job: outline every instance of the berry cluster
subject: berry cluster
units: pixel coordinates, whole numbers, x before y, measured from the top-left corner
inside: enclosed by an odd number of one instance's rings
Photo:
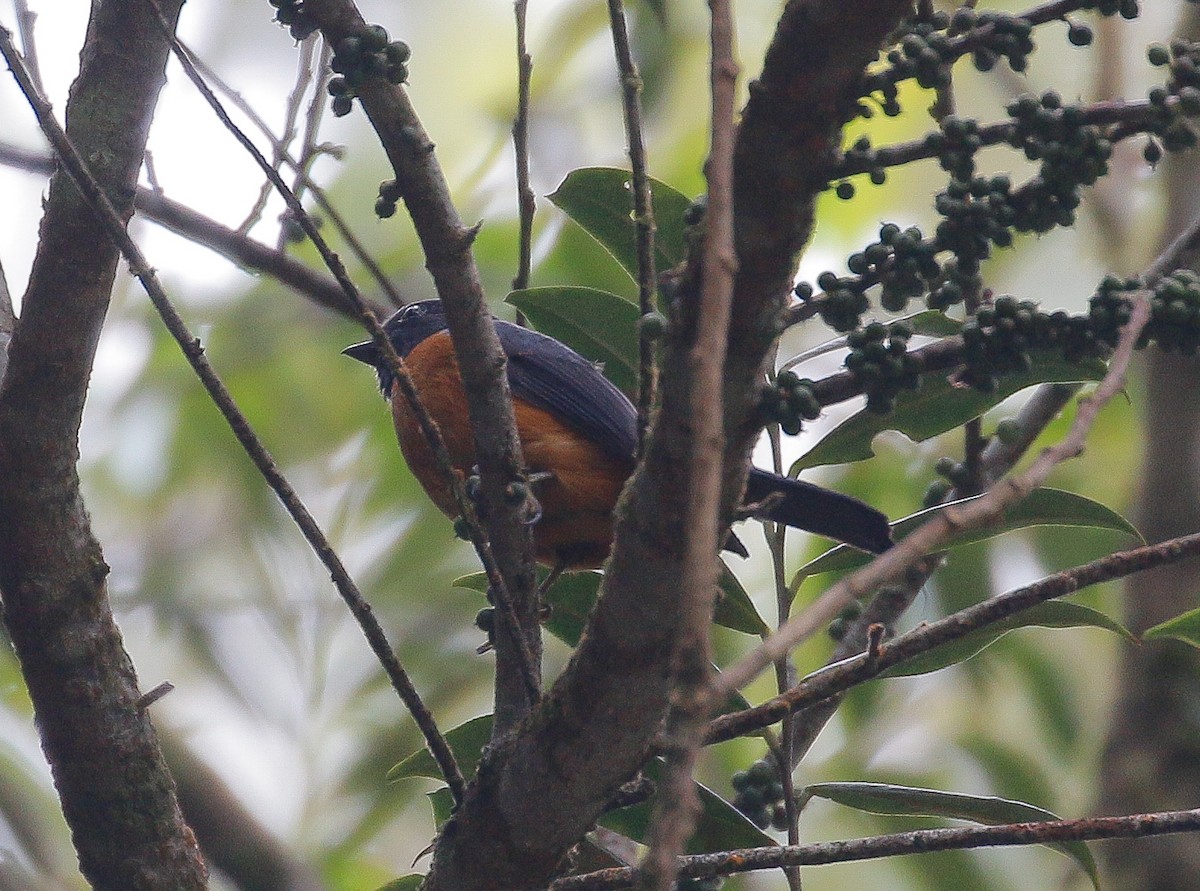
[[[1138,17],[1140,10],[1138,0],[1090,0],[1081,5],[1081,9],[1094,9],[1105,17],[1119,14],[1128,21]]]
[[[1054,338],[1055,327],[1033,301],[1020,301],[1010,296],[1001,296],[992,304],[981,308],[975,316],[964,324],[961,333],[963,339],[965,368],[961,376],[963,381],[983,392],[992,392],[997,388],[999,375],[1027,370],[1032,366],[1029,348],[1049,345]]]
[[[301,41],[310,36],[317,28],[316,24],[307,16],[303,0],[270,0],[271,5],[276,9],[275,20],[280,24],[288,27],[290,34],[294,40]]]
[[[854,621],[858,619],[863,613],[863,605],[861,601],[853,600],[844,607],[829,625],[827,631],[830,638],[838,642],[842,641]]]
[[[905,323],[899,321],[889,326],[874,321],[863,328],[851,332],[847,339],[850,351],[845,361],[846,366],[860,383],[867,397],[867,410],[877,414],[887,414],[894,409],[896,396],[904,389],[915,390],[919,385],[922,363],[919,357],[906,351],[913,330]]]
[[[981,72],[990,71],[1003,58],[1014,72],[1026,71],[1028,55],[1033,52],[1032,25],[1028,19],[1007,13],[991,10],[978,12],[969,6],[957,9],[950,21],[952,33],[968,35],[967,40],[971,50],[973,65]]]
[[[931,290],[927,302],[928,307],[932,309],[943,310],[964,301],[969,294],[979,294],[983,286],[983,279],[978,264],[960,264],[957,258],[952,257],[942,267],[943,278],[940,284]]]
[[[1200,114],[1200,45],[1176,39],[1169,47],[1159,44],[1151,45],[1146,53],[1151,64],[1160,67],[1169,66],[1170,76],[1165,85],[1152,88],[1148,96],[1154,115],[1146,130],[1152,135],[1143,152],[1148,163],[1155,164],[1160,160],[1164,151],[1179,151],[1194,147],[1197,142],[1196,133],[1182,116]]]
[[[381,77],[395,84],[405,83],[408,76],[407,62],[410,56],[410,47],[402,41],[390,41],[387,30],[379,25],[370,25],[360,35],[343,38],[335,45],[331,68],[338,75],[329,80],[328,91],[333,98],[332,107],[335,116],[343,116],[349,113],[358,88],[370,77]]]
[[[1194,355],[1200,347],[1200,276],[1190,270],[1185,269],[1176,271],[1160,280],[1151,299],[1151,317],[1142,335],[1142,344],[1153,341],[1163,350],[1189,356]],[[1093,313],[1096,313],[1096,298],[1093,298]],[[1118,313],[1113,320],[1119,322],[1120,317]]]
[[[937,155],[941,168],[959,179],[969,179],[975,171],[974,156],[982,146],[982,140],[979,134],[978,122],[973,119],[960,117],[955,115],[948,115],[941,121],[940,130],[932,133],[926,138],[926,147]]]
[[[1130,314],[1130,304],[1125,294],[1138,288],[1140,284],[1137,279],[1122,279],[1109,275],[1103,279],[1089,302],[1088,324],[1095,337],[1102,343],[1111,347],[1116,343],[1120,328],[1128,321]],[[1173,273],[1170,280],[1181,273]]]
[[[935,210],[945,218],[937,225],[934,242],[937,249],[950,251],[956,257],[958,269],[977,274],[980,262],[990,256],[992,245],[1010,247],[1013,239],[1011,226],[1015,214],[1010,204],[1011,182],[1007,176],[997,175],[992,177],[974,176],[967,180],[952,178],[945,189],[935,197]]]
[[[1055,226],[1068,226],[1074,223],[1074,212],[1080,201],[1080,188],[1093,184],[1108,171],[1108,162],[1112,153],[1112,144],[1098,126],[1084,123],[1084,110],[1076,105],[1063,106],[1060,96],[1055,91],[1047,91],[1039,99],[1027,94],[1008,104],[1007,110],[1015,124],[1008,140],[1013,147],[1022,149],[1028,159],[1041,162],[1039,173],[1012,196],[1013,224],[1019,231],[1045,233]]]
[[[736,794],[733,801],[734,807],[760,828],[772,827],[778,830],[787,829],[786,811],[783,803],[784,789],[778,778],[776,767],[772,761],[762,759],[754,762],[747,770],[735,773],[730,780]]]
[[[787,435],[797,435],[800,431],[803,420],[813,420],[820,415],[821,407],[813,391],[813,382],[808,379],[802,379],[790,370],[784,370],[778,374],[773,384],[765,389],[760,404],[760,411],[764,423],[778,423]]]
[[[394,179],[381,182],[377,199],[374,206],[375,213],[379,218],[384,219],[390,218],[396,213],[397,203],[402,196],[398,182]]]
[[[825,323],[836,331],[845,332],[852,330],[860,325],[860,317],[870,307],[865,291],[866,284],[857,277],[840,278],[832,271],[821,272],[817,279],[817,285],[825,292],[818,305],[818,312]],[[794,289],[794,293],[801,301],[809,301],[813,296],[813,286],[806,282],[800,282]]]
[[[848,267],[852,272],[877,278],[881,285],[881,305],[890,312],[902,312],[909,300],[919,297],[938,279],[942,271],[936,259],[937,248],[923,239],[920,229],[913,227],[902,229],[893,223],[885,223],[880,229],[878,242],[870,245],[860,254],[853,254],[848,259]]]
[[[911,21],[907,30],[897,42],[897,47],[888,51],[886,57],[891,68],[892,80],[915,79],[919,85],[927,89],[947,87],[950,83],[949,68],[957,56],[955,49],[945,30],[950,23],[949,14],[938,11],[928,18],[918,18]]]
[[[982,309],[962,327],[965,368],[961,375],[962,381],[984,392],[992,392],[997,388],[999,375],[1026,370],[1032,366],[1031,349],[1057,349],[1069,362],[1078,362],[1088,358],[1104,356],[1116,342],[1118,329],[1129,317],[1129,304],[1120,292],[1137,289],[1137,280],[1123,281],[1109,276],[1093,298],[1094,323],[1091,316],[1072,316],[1061,310],[1050,313],[1041,312],[1033,301],[1019,301],[1014,297],[1004,295]]]

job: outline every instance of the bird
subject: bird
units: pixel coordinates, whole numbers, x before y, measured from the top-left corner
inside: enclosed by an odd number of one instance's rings
[[[600,568],[611,550],[615,506],[624,484],[634,469],[638,438],[637,411],[627,396],[606,378],[600,368],[557,339],[496,318],[495,329],[507,360],[507,375],[523,455],[539,507],[533,530],[535,557],[554,572]],[[429,299],[403,305],[383,326],[425,407],[438,426],[456,471],[466,478],[476,465],[474,442],[462,381],[440,299]],[[761,505],[761,517],[843,542],[867,552],[880,553],[892,546],[887,516],[864,502],[810,483],[751,467],[745,491],[746,504]],[[373,341],[349,345],[342,353],[375,369],[383,396],[389,400],[400,449],[412,472],[434,504],[451,519],[459,510],[437,461],[391,371]],[[744,546],[732,535],[725,547],[745,555]]]

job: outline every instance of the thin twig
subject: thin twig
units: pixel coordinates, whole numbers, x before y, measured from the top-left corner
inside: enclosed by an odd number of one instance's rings
[[[185,72],[222,123],[246,150],[273,183],[337,280],[358,311],[360,320],[371,334],[373,342],[395,377],[434,454],[444,478],[471,533],[472,541],[488,576],[494,599],[512,629],[519,628],[503,577],[492,556],[460,477],[454,467],[437,426],[422,403],[403,363],[377,319],[366,307],[340,259],[328,246],[300,202],[272,166],[243,131],[235,124],[192,63],[191,56],[179,45],[159,12],[159,19]],[[514,631],[512,637],[519,653],[528,695],[535,701],[541,695],[534,661],[522,635]],[[158,11],[156,0],[145,0],[151,7]],[[447,746],[443,754],[453,758]]]
[[[371,76],[357,86],[358,98],[393,168],[397,192],[404,201],[425,256],[426,265],[445,308],[449,332],[462,377],[480,477],[490,548],[507,586],[493,591],[496,598],[509,599],[516,609],[500,608],[501,634],[497,635],[493,738],[505,736],[529,715],[540,697],[541,630],[536,599],[536,576],[528,500],[513,499],[511,483],[525,480],[526,471],[506,370],[508,363],[487,306],[472,246],[481,224],[467,227],[456,209],[435,149],[403,86]],[[335,46],[344,37],[362,34],[367,25],[352,0],[305,0],[305,12]],[[520,624],[511,625],[514,612]]]
[[[656,310],[656,276],[654,251],[655,225],[652,197],[647,171],[647,161],[642,122],[641,95],[643,84],[633,59],[622,0],[607,0],[615,55],[621,82],[623,110],[631,168],[632,191],[638,270],[639,310],[643,318]],[[656,394],[657,376],[655,345],[649,327],[639,330],[638,451],[640,455]]]
[[[783,800],[787,824],[787,843],[791,845],[799,844],[799,809],[796,798],[793,771],[797,761],[795,754],[796,722],[794,714],[790,712],[782,718],[779,743],[771,750],[775,756],[778,777],[783,789]],[[785,550],[788,528],[784,523],[763,523],[764,533],[771,555],[777,610],[777,627],[785,624],[790,615],[793,596],[788,584],[785,561]],[[795,669],[790,652],[775,662],[776,685],[780,695],[795,684]],[[784,475],[780,429],[778,424],[771,424],[767,431],[772,453],[773,469],[777,474]],[[790,891],[801,891],[801,878],[798,868],[784,868],[784,875]],[[772,368],[777,357],[777,346],[771,357]]]
[[[311,36],[300,42],[296,78],[285,104],[285,117],[281,133],[278,137],[269,135],[272,151],[272,167],[277,173],[281,171],[285,157],[296,134],[296,124],[305,92],[312,79],[314,48],[318,38]],[[271,180],[264,178],[257,197],[238,228],[238,232],[247,233],[258,223],[274,189]],[[285,234],[282,229],[277,247],[283,248]],[[189,56],[194,59],[196,54],[180,42]]]
[[[326,105],[327,92],[326,87],[331,75],[329,64],[332,57],[332,51],[328,42],[320,37],[320,50],[316,64],[315,81],[305,115],[305,125],[300,154],[297,158],[293,189],[300,198],[307,187],[312,165],[323,154],[321,145],[317,141]]]
[[[303,163],[284,150],[281,155],[281,161],[296,171],[298,181],[311,193],[322,211],[345,241],[347,246],[358,261],[362,263],[395,307],[408,302],[400,295],[369,252],[328,198],[324,189],[309,176],[308,169],[311,165],[312,158]],[[206,82],[214,84],[255,126],[274,145],[279,145],[270,127],[246,100],[201,59],[185,47],[180,44],[194,68],[202,75]],[[325,152],[340,158],[340,151],[330,148]],[[323,101],[323,95],[316,98]]]
[[[699,807],[692,775],[712,703],[711,638],[712,599],[717,580],[720,509],[725,438],[723,401],[724,375],[736,266],[733,225],[733,166],[735,91],[738,71],[733,53],[734,27],[730,0],[711,0],[711,86],[712,99],[711,147],[705,167],[709,197],[698,305],[694,307],[696,332],[688,354],[692,441],[685,520],[686,537],[678,636],[672,659],[673,696],[666,727],[667,754],[655,815],[647,839],[648,851],[639,868],[637,884],[642,891],[670,891],[675,885],[679,853],[693,830]]]
[[[1121,838],[1141,838],[1200,830],[1200,809],[1118,816],[922,830],[849,840],[793,846],[751,848],[679,858],[679,876],[690,878],[723,876],[787,866],[825,865],[940,851],[1003,846],[1017,846]],[[559,879],[551,883],[549,891],[605,891],[635,886],[636,868],[619,867]]]
[[[519,239],[517,272],[512,282],[513,290],[520,290],[529,287],[532,261],[532,234],[536,203],[530,182],[529,133],[530,94],[533,63],[526,42],[526,25],[528,0],[517,0],[514,4],[518,69],[518,106],[512,129],[515,156],[519,221]]]
[[[41,74],[34,31],[37,18],[37,14],[30,10],[26,0],[14,0],[14,7],[21,44],[21,51],[30,74],[30,79],[39,93],[44,94],[44,87]]]

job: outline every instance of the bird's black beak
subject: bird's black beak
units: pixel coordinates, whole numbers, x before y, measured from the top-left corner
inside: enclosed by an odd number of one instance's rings
[[[368,365],[375,366],[378,364],[379,352],[373,341],[366,341],[364,342],[355,344],[343,349],[342,354]]]

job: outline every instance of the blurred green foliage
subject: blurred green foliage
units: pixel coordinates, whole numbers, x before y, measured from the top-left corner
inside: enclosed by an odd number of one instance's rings
[[[136,289],[123,280],[101,347],[82,443],[85,494],[110,565],[112,598],[145,689],[168,677],[177,689],[152,709],[156,722],[221,773],[250,810],[335,889],[371,889],[407,872],[435,831],[424,795],[434,784],[384,782],[388,769],[421,746],[417,731],[386,683],[321,568],[243,454]],[[224,262],[142,227],[164,279],[239,403],[327,532],[375,607],[418,687],[445,728],[490,711],[490,657],[476,655],[478,597],[452,583],[477,568],[469,549],[420,492],[397,453],[384,404],[368,371],[338,354],[361,332],[267,278],[234,274]],[[1092,628],[1018,630],[963,664],[929,676],[876,682],[854,691],[799,771],[797,782],[875,781],[1016,798],[1070,816],[1087,810],[1118,639]],[[509,138],[515,91],[510,2],[363,3],[364,11],[412,46],[411,93],[435,140],[465,217],[484,221],[475,254],[497,313],[515,272],[516,229]],[[531,8],[533,174],[536,193],[547,196],[574,168],[625,163],[618,94],[602,5],[571,1]],[[706,36],[702,4],[631,3],[635,49],[644,78],[652,174],[690,197],[703,189]],[[80,887],[12,654],[0,652],[0,812],[7,827],[0,865],[34,888]],[[988,285],[1077,311],[1102,271],[1133,272],[1144,258],[1136,244],[1114,252],[1100,223],[1113,197],[1152,230],[1151,182],[1118,174],[1078,228],[1019,245],[984,266]],[[1036,528],[956,549],[905,620],[912,625],[1129,543],[1113,530]],[[1006,889],[1089,886],[1085,875],[1063,879],[1064,861],[1042,850],[944,854],[807,870],[804,888]],[[184,11],[190,45],[272,120],[280,120],[296,51],[266,5],[223,1]],[[390,173],[358,113],[327,125],[322,137],[343,145],[341,159],[323,158],[315,174],[403,292],[424,297],[431,290],[409,225],[372,216],[375,187]],[[885,219],[926,223],[937,174],[927,161],[848,202],[822,197],[819,231],[804,268],[834,267]],[[960,436],[953,431],[919,444],[885,432],[868,462],[821,471],[819,478],[901,517],[917,510],[939,454],[961,454]],[[214,121],[180,121],[168,111],[185,94],[174,71],[153,147],[167,195],[212,191],[206,211],[235,226],[253,199],[253,187],[230,193],[221,162],[172,167],[172,151],[188,158],[228,140]],[[1136,384],[1102,416],[1084,457],[1057,470],[1051,483],[1122,511],[1128,502],[1139,444]],[[535,230],[535,286],[584,286],[632,296],[630,280],[610,255],[540,196]],[[1067,81],[1086,91],[1104,53],[1039,55],[1026,84],[967,75],[960,101],[998,108],[1012,92]],[[816,802],[802,820],[805,839],[832,838],[934,824],[924,818],[881,817]],[[738,4],[741,58],[748,77],[756,72],[778,5],[758,0]],[[733,568],[768,623],[775,613],[769,562],[752,524],[742,532],[755,554]],[[700,779],[727,795],[730,777],[764,752],[757,739],[715,746]],[[868,132],[876,145],[920,136],[928,124],[917,114],[855,123],[846,139]],[[1076,602],[1115,615],[1115,592],[1105,585],[1079,594]],[[816,639],[796,653],[801,672],[819,667],[833,645]],[[829,336],[815,324],[788,336],[783,357]],[[718,663],[745,650],[745,634],[717,630]],[[787,547],[789,573],[825,548],[798,538]],[[780,877],[731,880],[727,888],[780,887]],[[252,234],[275,239],[274,201]],[[1027,394],[1018,393],[984,418],[989,429]],[[567,650],[551,645],[548,677],[560,668]],[[786,443],[785,467],[813,444]],[[747,694],[752,701],[774,692],[764,677]],[[1045,432],[1045,443],[1062,436],[1065,420]],[[908,107],[923,108],[931,97],[912,95]],[[47,39],[55,26],[48,14],[39,23]],[[352,264],[354,279],[369,289],[369,278]]]

